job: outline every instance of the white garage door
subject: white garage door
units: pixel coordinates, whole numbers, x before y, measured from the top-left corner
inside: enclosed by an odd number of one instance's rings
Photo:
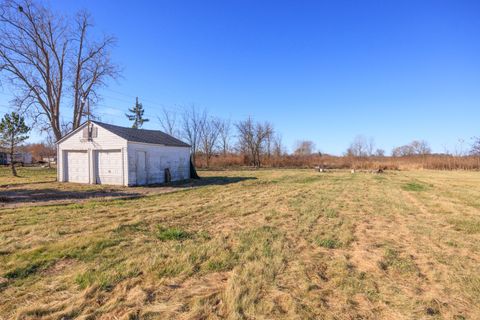
[[[107,151],[103,150],[101,151],[97,151],[96,162],[96,182],[100,184],[106,184],[123,185],[122,173],[123,175],[122,164],[122,154],[120,150],[109,150]]]
[[[65,163],[67,167],[66,173],[67,173],[66,181],[70,182],[85,183],[89,183],[89,174],[88,159],[88,155],[86,151],[66,151],[66,159]]]

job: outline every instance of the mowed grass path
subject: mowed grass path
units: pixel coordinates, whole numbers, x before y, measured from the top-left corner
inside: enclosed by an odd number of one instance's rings
[[[202,177],[220,177],[216,183],[192,189],[126,200],[93,200],[75,204],[32,205],[0,210],[0,319],[258,319],[478,319],[480,314],[480,172],[443,172],[427,171],[389,172],[381,175],[343,172],[319,173],[309,170],[239,171],[201,172]],[[52,181],[54,171],[46,171],[29,178],[10,179],[6,174],[0,178],[1,185],[23,182]],[[27,169],[22,175],[32,174]]]

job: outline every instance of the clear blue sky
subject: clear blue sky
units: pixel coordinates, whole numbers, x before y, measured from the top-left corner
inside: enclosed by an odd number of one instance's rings
[[[158,128],[156,116],[161,106],[172,107],[192,104],[206,108],[212,114],[235,121],[250,115],[259,121],[270,120],[283,137],[284,143],[291,149],[296,139],[311,139],[324,152],[341,154],[357,134],[374,137],[377,146],[387,150],[415,139],[427,139],[436,152],[442,152],[445,146],[453,150],[458,138],[468,139],[480,134],[480,1],[332,1],[258,1],[242,0],[220,1],[50,1],[55,10],[70,12],[85,8],[91,12],[96,22],[96,31],[115,35],[119,39],[113,57],[124,69],[123,78],[104,91],[103,120],[121,125],[128,125],[123,113],[134,101],[134,96],[139,95],[151,120],[145,128]],[[0,95],[0,105],[7,102]]]

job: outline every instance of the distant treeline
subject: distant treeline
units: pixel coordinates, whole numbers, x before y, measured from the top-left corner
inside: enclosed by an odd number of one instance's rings
[[[319,152],[314,142],[310,140],[300,140],[296,142],[292,152],[288,152],[273,124],[268,122],[257,122],[251,116],[242,121],[233,122],[210,116],[205,109],[200,109],[193,107],[183,109],[180,113],[170,112],[166,108],[158,118],[161,124],[161,129],[170,134],[184,140],[191,145],[192,159],[196,166],[200,168],[255,167],[276,167],[340,169],[350,168],[375,170],[382,169],[398,170],[403,169],[480,170],[480,138],[474,138],[472,145],[464,146],[464,141],[460,139],[460,143],[453,153],[433,154],[427,140],[414,140],[407,144],[394,148],[388,157],[386,150],[376,148],[374,139],[359,135],[355,137],[342,156],[334,156]]]
[[[262,167],[285,168],[306,168],[343,169],[376,170],[380,169],[389,170],[405,170],[422,169],[445,170],[480,170],[480,156],[459,156],[436,154],[405,156],[396,157],[390,156],[371,156],[365,157],[347,156],[337,156],[313,154],[311,155],[297,155],[263,156],[262,163]],[[212,157],[209,161],[209,168],[223,168],[244,167],[252,165],[248,155],[231,153],[226,155],[218,154]],[[197,167],[202,168],[206,168],[206,158],[201,152],[197,156]]]

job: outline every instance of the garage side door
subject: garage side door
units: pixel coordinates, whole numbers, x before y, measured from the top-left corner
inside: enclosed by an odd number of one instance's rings
[[[86,151],[66,151],[66,159],[65,163],[67,167],[66,173],[67,173],[66,181],[70,182],[83,183],[89,183],[89,174],[88,159],[88,155]]]
[[[100,184],[104,184],[123,185],[122,173],[123,175],[122,164],[122,154],[120,150],[107,150],[109,151],[102,150],[98,150],[96,158],[97,161],[96,166],[96,182]]]

